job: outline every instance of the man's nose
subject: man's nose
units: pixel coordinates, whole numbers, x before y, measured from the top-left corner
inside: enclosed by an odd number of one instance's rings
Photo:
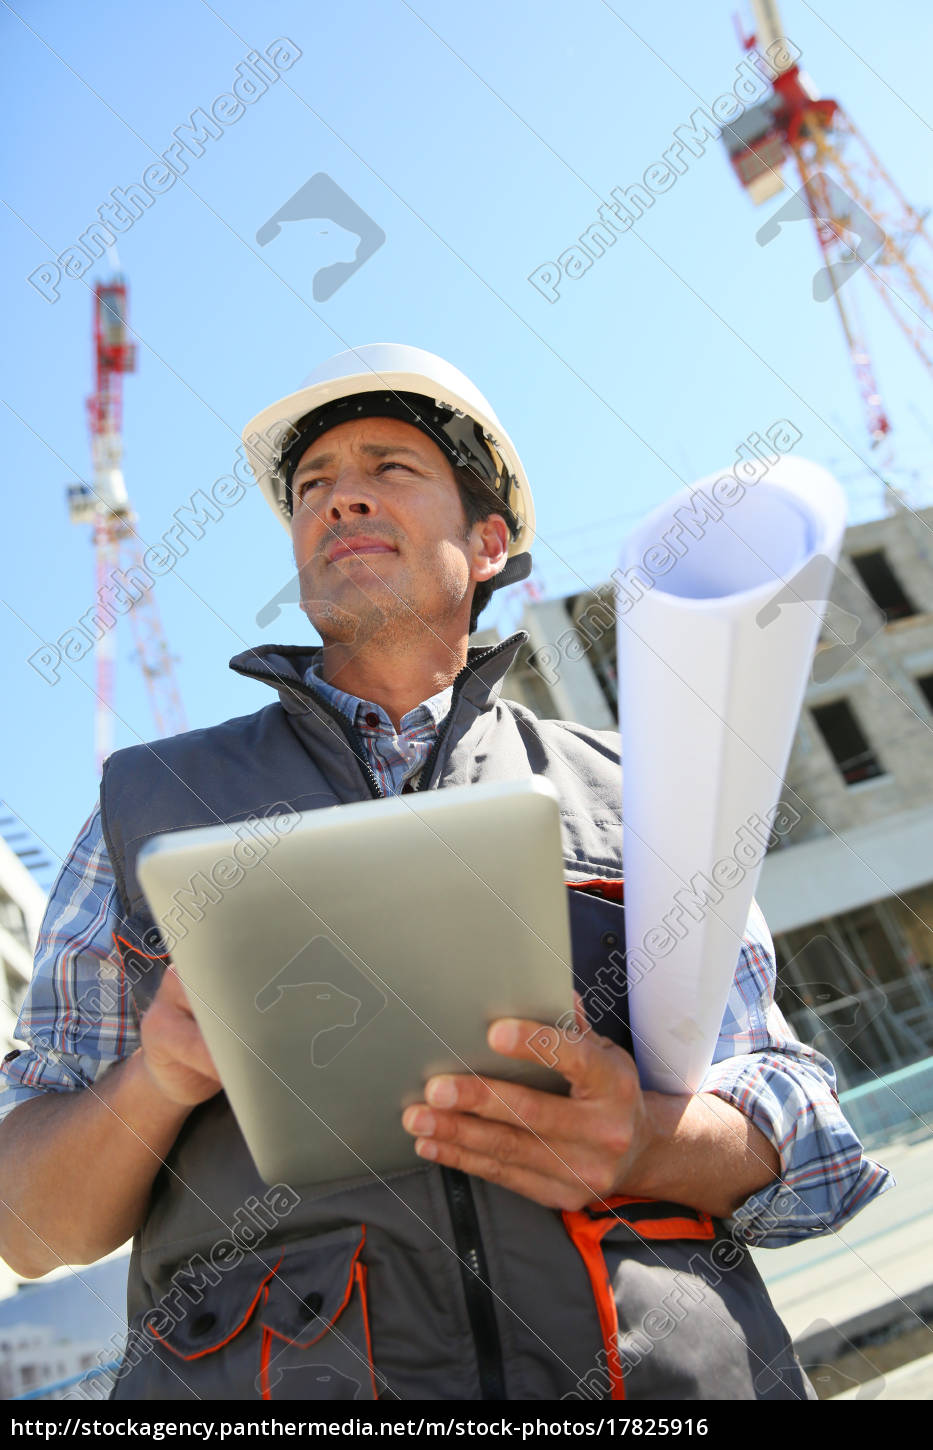
[[[340,470],[336,478],[327,503],[326,515],[327,521],[332,523],[351,515],[368,515],[377,511],[377,501],[370,481],[362,470],[354,466],[349,466]]]

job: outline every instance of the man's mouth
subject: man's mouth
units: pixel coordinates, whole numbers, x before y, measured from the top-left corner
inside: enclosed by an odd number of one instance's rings
[[[326,559],[328,564],[350,557],[377,553],[396,552],[395,546],[382,539],[360,536],[334,541],[326,548]]]

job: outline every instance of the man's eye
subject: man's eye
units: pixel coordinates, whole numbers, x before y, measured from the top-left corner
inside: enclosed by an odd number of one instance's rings
[[[298,498],[302,498],[309,492],[321,486],[328,484],[330,480],[325,477],[306,477],[294,486],[294,491]],[[377,473],[381,473],[387,469],[400,469],[407,472],[411,471],[410,467],[402,461],[394,460],[386,460],[377,465]]]

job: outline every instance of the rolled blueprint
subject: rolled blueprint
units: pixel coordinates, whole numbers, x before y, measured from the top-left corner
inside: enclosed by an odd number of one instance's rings
[[[846,499],[837,480],[816,464],[783,456],[750,485],[731,472],[707,477],[655,510],[629,535],[616,573],[620,722],[625,770],[624,807],[625,904],[629,1008],[640,1078],[644,1087],[675,1093],[697,1090],[710,1065],[767,844],[796,820],[793,795],[781,800],[781,787],[844,532]]]

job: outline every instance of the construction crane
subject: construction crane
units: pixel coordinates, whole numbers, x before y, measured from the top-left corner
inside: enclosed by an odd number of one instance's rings
[[[784,188],[783,168],[794,166],[801,187],[757,233],[762,244],[777,236],[783,225],[797,219],[812,222],[824,265],[814,278],[813,293],[817,301],[833,298],[856,379],[872,448],[877,446],[892,430],[874,374],[871,357],[857,318],[854,290],[847,285],[856,272],[870,283],[928,371],[933,372],[933,245],[922,215],[909,202],[838,101],[820,97],[809,78],[796,65],[774,0],[752,0],[756,34],[740,38],[746,50],[755,47],[767,56],[777,56],[772,92],[724,128],[723,139],[738,178],[756,205],[770,199]]]
[[[127,332],[127,285],[118,272],[108,281],[96,284],[93,303],[93,339],[96,390],[87,400],[94,483],[68,486],[67,493],[71,521],[93,527],[99,626],[95,646],[96,678],[95,747],[98,773],[113,747],[113,713],[116,649],[116,618],[108,625],[103,603],[121,572],[141,563],[135,520],[122,472],[122,382],[124,374],[136,371],[136,350]],[[137,658],[142,670],[159,736],[177,733],[185,728],[184,715],[174,673],[174,660],[166,643],[153,590],[144,591],[128,608]]]

